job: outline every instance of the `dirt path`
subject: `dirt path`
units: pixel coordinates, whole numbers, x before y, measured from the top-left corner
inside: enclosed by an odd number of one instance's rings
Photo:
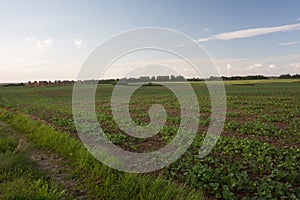
[[[29,158],[34,161],[37,168],[46,174],[46,176],[50,178],[54,183],[59,185],[61,187],[66,191],[66,196],[71,197],[75,199],[86,199],[86,197],[85,190],[81,189],[81,184],[80,180],[74,179],[74,177],[72,177],[72,170],[70,166],[62,158],[58,156],[53,152],[48,152],[41,150],[32,149],[28,153]]]
[[[18,146],[15,151],[21,152],[26,154],[29,158],[29,159],[33,161],[35,167],[49,178],[50,182],[54,183],[58,188],[62,188],[65,192],[65,199],[76,199],[80,200],[83,199],[87,199],[86,191],[82,187],[80,179],[76,179],[74,175],[72,175],[72,168],[66,159],[65,160],[52,151],[48,151],[41,149],[37,148],[32,144],[19,132],[14,129],[9,125],[5,123],[0,121],[0,126],[4,126],[10,129],[14,135],[19,141]]]

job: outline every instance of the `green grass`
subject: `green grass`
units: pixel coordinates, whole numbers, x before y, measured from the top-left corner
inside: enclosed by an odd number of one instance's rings
[[[0,123],[0,139],[1,143],[0,162],[0,199],[29,199],[27,200],[36,199],[61,199],[64,191],[60,191],[49,183],[45,178],[39,171],[35,169],[34,165],[28,158],[24,153],[16,151],[18,147],[18,139],[13,136],[12,129],[9,128]]]
[[[17,146],[18,145],[18,141],[13,137],[6,131],[5,127],[1,127],[0,125],[0,153],[12,152]]]

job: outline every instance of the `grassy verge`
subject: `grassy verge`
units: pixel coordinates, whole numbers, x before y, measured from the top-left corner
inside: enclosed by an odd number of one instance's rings
[[[45,177],[37,170],[35,168],[31,161],[24,154],[19,151],[20,147],[19,140],[12,135],[11,129],[0,124],[0,190],[0,199],[60,199],[63,195],[64,191],[56,188],[51,184],[47,182]]]
[[[0,120],[10,124],[12,127],[20,132],[34,144],[39,148],[57,151],[55,152],[69,161],[73,168],[73,175],[78,178],[82,178],[82,186],[86,188],[89,196],[101,199],[202,199],[202,193],[186,186],[180,186],[177,184],[159,177],[155,179],[155,178],[145,175],[129,174],[120,172],[107,167],[92,157],[80,142],[75,139],[70,137],[68,134],[56,131],[52,128],[40,122],[34,120],[25,115],[13,113],[3,109],[0,109]]]

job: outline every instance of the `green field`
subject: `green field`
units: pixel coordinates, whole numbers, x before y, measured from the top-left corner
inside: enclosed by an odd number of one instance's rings
[[[197,135],[191,147],[181,158],[168,167],[158,171],[144,175],[127,174],[110,169],[91,157],[80,142],[73,122],[72,111],[72,86],[28,88],[24,87],[0,87],[0,120],[7,126],[17,131],[38,149],[52,151],[69,161],[63,166],[76,166],[70,168],[71,173],[70,177],[76,180],[82,180],[78,190],[83,192],[86,197],[104,199],[199,199],[204,193],[204,198],[239,199],[300,199],[300,82],[296,80],[269,80],[257,81],[226,81],[225,85],[227,97],[227,112],[225,125],[221,136],[217,144],[209,155],[202,159],[198,157],[198,151],[202,144],[203,138],[209,125],[211,111],[209,94],[204,82],[191,83],[198,97],[201,116]],[[130,107],[131,116],[136,123],[142,126],[146,125],[150,120],[148,113],[150,106],[157,103],[165,107],[168,115],[166,123],[158,135],[149,139],[138,139],[122,134],[113,119],[110,106],[110,99],[113,89],[113,85],[99,85],[96,94],[96,109],[99,122],[109,139],[117,145],[127,150],[137,152],[148,152],[160,148],[172,140],[178,129],[180,122],[180,106],[174,95],[164,87],[158,86],[145,86],[138,89],[131,98]],[[51,182],[42,182],[50,188],[44,192],[53,195],[71,195],[67,197],[76,198],[76,194],[68,194],[67,189],[63,185],[51,186]],[[7,176],[7,172],[1,172],[0,189],[6,182],[1,176]],[[82,170],[89,176],[82,176]]]

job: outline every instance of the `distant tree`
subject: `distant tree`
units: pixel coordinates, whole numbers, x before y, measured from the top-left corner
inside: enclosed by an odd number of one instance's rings
[[[100,80],[99,79],[98,84],[113,84],[117,82],[115,79],[102,79],[104,80]]]
[[[291,77],[295,79],[300,79],[300,74],[296,74]]]
[[[268,79],[268,77],[261,75],[249,75],[247,76],[232,76],[230,77],[222,76],[223,81],[224,80],[255,80],[264,79]],[[213,76],[212,78],[214,78]]]
[[[4,84],[3,87],[8,87],[21,86],[25,86],[25,84],[23,83],[11,83],[7,84]]]
[[[289,79],[293,77],[288,73],[289,74],[282,74],[278,77],[281,79]]]
[[[192,79],[185,79],[188,81],[204,81],[204,79],[198,78],[193,77]]]

